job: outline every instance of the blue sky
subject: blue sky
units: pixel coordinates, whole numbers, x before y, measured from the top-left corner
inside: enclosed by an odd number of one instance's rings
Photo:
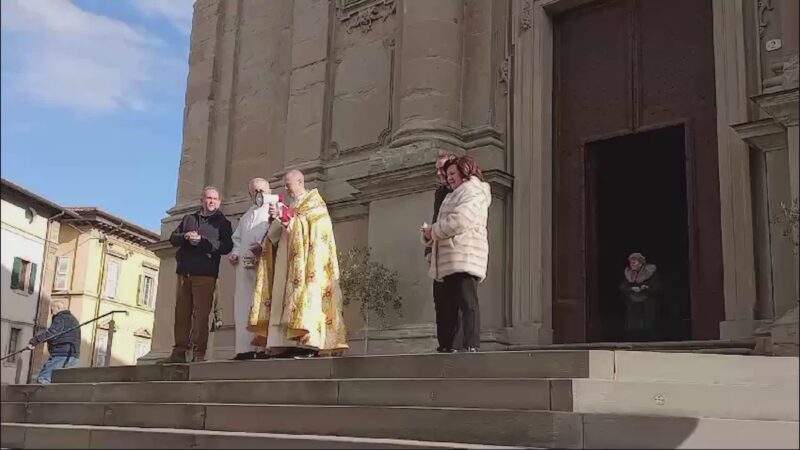
[[[182,137],[183,112],[193,0],[1,0],[2,33],[0,143],[0,171],[3,177],[64,206],[96,206],[158,232],[166,210],[174,205]]]

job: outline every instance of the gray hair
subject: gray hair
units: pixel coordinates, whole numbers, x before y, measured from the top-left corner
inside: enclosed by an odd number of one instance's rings
[[[201,194],[201,198],[204,197],[205,193],[209,191],[215,191],[221,198],[221,193],[219,189],[216,187],[212,185],[207,185],[209,186],[204,187]]]
[[[67,310],[68,308],[68,303],[66,299],[56,299],[51,301],[51,307],[59,311]]]
[[[248,187],[253,186],[259,186],[263,187],[266,191],[270,191],[270,186],[268,181],[267,180],[263,178],[257,177],[258,178],[254,178],[249,181]]]

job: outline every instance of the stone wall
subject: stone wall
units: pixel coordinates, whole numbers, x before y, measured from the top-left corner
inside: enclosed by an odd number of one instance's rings
[[[507,251],[511,220],[508,200],[511,184],[506,146],[507,76],[507,25],[510,2],[473,0],[301,0],[275,2],[198,0],[195,6],[177,203],[163,223],[162,236],[165,240],[183,214],[195,208],[201,188],[210,183],[223,189],[223,211],[235,221],[248,206],[246,182],[256,176],[266,177],[279,189],[282,174],[292,167],[303,170],[310,185],[319,188],[330,207],[340,250],[355,245],[371,245],[375,258],[399,272],[404,307],[402,317],[392,319],[390,330],[371,330],[370,352],[419,351],[435,348],[431,288],[418,235],[421,223],[431,220],[433,193],[436,183],[432,162],[441,150],[476,155],[492,183],[494,197],[490,222],[491,272],[480,290],[485,345],[504,340],[510,291]],[[164,244],[161,251],[162,263],[153,357],[166,353],[171,345],[174,299],[173,252]],[[213,336],[214,357],[226,357],[232,350],[232,271],[224,260],[219,283],[225,327]],[[363,325],[357,311],[346,311],[354,351],[362,351]]]
[[[161,228],[165,240],[184,214],[196,208],[202,186],[212,183],[222,189],[224,212],[236,221],[249,205],[245,184],[254,176],[268,177],[275,188],[281,189],[281,176],[290,168],[302,169],[310,186],[320,188],[334,218],[338,246],[370,245],[376,258],[400,273],[404,312],[389,329],[370,331],[370,352],[424,351],[435,347],[431,288],[418,238],[419,224],[432,218],[435,155],[444,150],[475,155],[491,182],[494,200],[490,220],[490,273],[480,289],[484,347],[552,342],[553,160],[552,154],[553,36],[557,15],[592,0],[197,0],[194,13],[182,152],[176,202]],[[792,307],[792,281],[797,296],[797,261],[771,238],[777,229],[768,221],[779,197],[797,196],[797,134],[796,95],[797,38],[796,1],[713,0],[718,147],[726,307],[722,336],[741,337]],[[174,300],[174,250],[160,244],[161,268],[152,359],[166,354],[171,347]],[[225,327],[213,335],[211,358],[224,358],[233,354],[232,269],[223,261],[219,283]],[[362,352],[363,325],[355,310],[346,312],[354,353]],[[766,53],[767,40],[783,37],[783,50]],[[794,105],[794,115],[784,114],[773,104]],[[780,74],[780,83],[767,78]]]

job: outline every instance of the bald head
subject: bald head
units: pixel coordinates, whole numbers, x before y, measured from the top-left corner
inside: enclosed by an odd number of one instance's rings
[[[253,196],[257,192],[261,192],[265,194],[270,194],[270,188],[269,184],[267,180],[263,178],[254,178],[250,180],[248,186],[248,190]]]
[[[296,198],[305,193],[304,179],[304,175],[299,170],[293,169],[286,173],[284,177],[285,186],[287,192],[291,197]]]

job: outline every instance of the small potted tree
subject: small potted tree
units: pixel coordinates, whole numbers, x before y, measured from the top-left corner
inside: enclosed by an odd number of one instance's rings
[[[368,335],[370,314],[376,316],[380,323],[381,330],[389,326],[389,314],[402,317],[402,298],[398,292],[398,286],[399,274],[380,263],[370,258],[371,249],[367,247],[355,247],[339,254],[340,282],[345,307],[351,304],[358,304],[360,314],[365,323],[364,344],[364,354],[368,352]]]

